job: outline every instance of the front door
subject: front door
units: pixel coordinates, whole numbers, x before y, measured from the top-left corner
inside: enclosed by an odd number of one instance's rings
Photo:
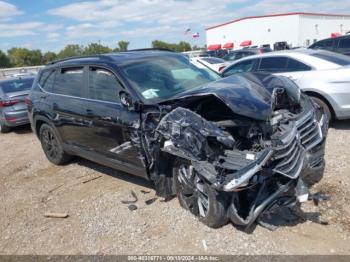
[[[141,147],[138,143],[138,138],[140,122],[140,114],[129,110],[120,103],[119,92],[124,90],[117,78],[112,71],[101,67],[90,66],[88,70],[88,98],[86,102],[86,122],[91,121],[91,125],[84,134],[86,146],[98,154],[106,158],[118,160],[124,164],[132,168],[141,169],[145,169],[142,160]]]

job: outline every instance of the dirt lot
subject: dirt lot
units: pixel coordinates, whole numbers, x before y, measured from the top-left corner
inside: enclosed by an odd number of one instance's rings
[[[350,254],[350,121],[343,121],[335,124],[329,131],[326,154],[327,165],[324,179],[312,191],[322,191],[331,195],[331,201],[323,202],[317,207],[310,203],[303,207],[307,213],[305,221],[292,225],[281,227],[275,231],[270,231],[259,226],[250,234],[240,231],[230,224],[216,230],[208,228],[199,222],[189,213],[181,209],[176,199],[169,202],[162,202],[158,199],[148,206],[144,201],[154,197],[154,192],[149,184],[144,180],[103,167],[85,160],[77,159],[65,166],[56,167],[47,161],[36,138],[31,132],[29,127],[19,128],[8,134],[0,136],[0,211],[0,254]],[[137,210],[131,211],[120,201],[128,198],[131,189],[138,195]],[[43,217],[46,211],[69,213],[69,217],[64,219]],[[82,182],[98,176],[101,177],[86,183]],[[147,195],[140,190],[150,191]],[[318,219],[324,223],[314,223]]]

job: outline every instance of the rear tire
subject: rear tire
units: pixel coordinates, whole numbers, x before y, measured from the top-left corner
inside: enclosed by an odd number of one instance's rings
[[[47,124],[43,124],[40,128],[39,135],[40,141],[45,154],[49,161],[57,165],[61,165],[66,163],[67,162],[71,159],[70,155],[64,152],[62,145],[59,138],[57,134],[52,127]]]
[[[328,105],[321,99],[320,98],[311,96],[312,100],[321,107],[326,115],[328,120],[328,124],[331,123],[332,119],[332,113]]]
[[[217,228],[225,225],[228,221],[226,213],[226,202],[222,194],[211,187],[193,168],[190,161],[179,158],[175,160],[173,168],[173,176],[175,188],[180,205],[185,209],[190,211],[194,215],[204,224],[212,228]]]
[[[11,128],[7,126],[6,126],[2,123],[0,121],[0,133],[4,133],[2,134],[7,133],[9,133],[11,130]]]

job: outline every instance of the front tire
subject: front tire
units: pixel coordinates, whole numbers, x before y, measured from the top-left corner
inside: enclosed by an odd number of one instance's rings
[[[176,159],[173,168],[173,177],[178,199],[181,206],[192,213],[194,215],[204,224],[212,228],[217,228],[226,224],[228,220],[226,213],[226,202],[222,194],[211,187],[194,169],[190,161],[180,159]]]
[[[58,137],[58,136],[52,127],[47,124],[43,124],[40,128],[39,135],[40,141],[45,154],[49,161],[57,165],[61,165],[66,163],[67,162],[71,159],[71,156],[64,152],[62,145]]]

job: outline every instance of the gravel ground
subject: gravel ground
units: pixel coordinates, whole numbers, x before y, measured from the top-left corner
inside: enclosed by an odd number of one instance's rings
[[[350,254],[350,149],[350,121],[336,122],[329,132],[326,153],[327,166],[324,179],[312,189],[313,192],[322,191],[330,195],[331,199],[316,206],[311,203],[304,204],[305,220],[295,225],[286,225],[273,231],[257,226],[253,232],[247,233],[239,230],[230,224],[218,229],[210,229],[202,224],[188,212],[181,208],[176,199],[164,203],[159,199],[148,205],[144,202],[155,197],[153,187],[142,179],[112,170],[82,159],[77,159],[65,166],[54,166],[47,161],[37,139],[31,132],[29,127],[18,128],[8,134],[0,135],[0,199],[0,254],[161,254],[346,254]],[[134,191],[138,196],[137,210],[131,211],[120,201],[130,199],[130,190]],[[44,212],[67,212],[70,216],[64,219],[44,217]],[[324,223],[316,223],[317,218]],[[92,178],[98,179],[83,183]]]

